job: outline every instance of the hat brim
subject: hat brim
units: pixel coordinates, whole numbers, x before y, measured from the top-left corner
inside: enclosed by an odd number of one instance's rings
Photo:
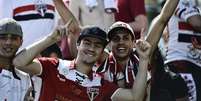
[[[110,41],[113,35],[114,35],[116,31],[124,29],[123,30],[130,32],[129,33],[132,37],[132,39],[135,39],[135,36],[133,32],[127,28],[123,27],[116,27],[112,29],[108,32],[108,37]]]
[[[106,46],[108,44],[108,40],[105,39],[96,35],[93,35],[89,34],[87,35],[79,36],[78,41],[77,39],[78,44],[83,38],[88,37],[96,38],[102,41],[104,46]]]

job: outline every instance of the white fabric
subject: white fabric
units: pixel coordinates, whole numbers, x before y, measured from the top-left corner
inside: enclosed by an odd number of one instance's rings
[[[17,76],[22,80],[15,79],[13,76],[12,72],[6,70],[2,70],[2,72],[0,74],[0,101],[23,101],[24,99],[24,97],[29,87],[31,86],[30,79],[29,75],[25,73],[18,70],[16,70],[16,72]]]
[[[110,8],[111,9],[115,9],[117,12],[118,9],[117,4],[117,0],[104,0],[104,5],[105,9]]]
[[[86,6],[90,8],[93,8],[97,6],[98,4],[99,3],[95,0],[85,0]]]
[[[117,10],[118,9],[117,6],[117,0],[103,0],[104,2],[104,7],[105,9],[110,8],[110,9],[113,8]],[[85,0],[86,7],[87,6],[90,8],[94,8],[99,5],[98,4],[97,0]]]
[[[39,98],[42,86],[42,79],[40,77],[34,76],[31,78],[33,80],[35,93],[35,97],[34,101],[39,101]]]
[[[73,68],[69,67],[71,62],[72,61],[61,60],[60,58],[59,63],[58,70],[60,74],[63,74],[67,79],[77,82],[84,87],[100,86],[101,86],[101,76],[97,75],[98,74],[93,73],[93,78],[91,81],[87,75],[80,72]],[[82,77],[78,76],[77,74],[81,75]],[[77,81],[78,79],[82,82]],[[83,76],[85,78],[82,78]],[[64,78],[63,80],[65,80]]]
[[[196,97],[197,99],[196,88],[195,82],[192,75],[193,74],[185,73],[180,73],[180,74],[186,83],[189,90],[188,91],[189,95],[192,95],[190,96],[189,97],[189,101],[197,101]]]
[[[111,26],[115,21],[114,13],[106,13],[105,11],[104,4],[104,0],[94,0],[99,4],[96,7],[92,8],[91,8],[87,6],[85,0],[69,0],[69,8],[75,17],[79,22],[81,26],[92,25],[98,26],[99,27],[105,31],[108,31],[110,25]],[[95,3],[94,5],[96,5]]]
[[[34,19],[22,21],[18,21],[18,23],[22,26],[23,34],[24,34],[23,39],[23,43],[21,48],[20,49],[20,50],[29,45],[35,42],[48,35],[53,29],[55,25],[56,19],[56,18],[54,19]],[[51,0],[0,0],[0,19],[7,17],[12,18],[13,18],[14,14],[13,10],[20,7],[31,5],[46,5],[46,4],[54,6],[53,5],[53,1]],[[51,13],[55,15],[55,13],[53,10],[49,10],[49,9],[43,11],[41,8],[39,11],[35,10],[32,10],[20,12],[16,14],[22,16],[30,14],[38,14],[39,12],[43,17],[45,13]]]
[[[180,1],[176,10],[176,14],[170,18],[168,25],[169,35],[168,49],[167,54],[167,61],[165,61],[166,63],[177,60],[185,60],[193,63],[201,67],[201,50],[194,48],[193,49],[192,43],[180,42],[178,41],[178,37],[179,33],[184,33],[188,35],[196,35],[200,36],[200,33],[195,33],[194,31],[190,30],[180,30],[178,26],[179,22],[184,22],[190,17],[196,15],[200,15],[199,11],[198,10],[195,6],[194,0],[180,0]],[[184,10],[185,9],[187,10]]]

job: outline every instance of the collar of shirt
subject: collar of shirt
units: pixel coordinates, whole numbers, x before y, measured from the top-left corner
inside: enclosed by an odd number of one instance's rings
[[[0,67],[0,72],[1,74],[2,70]]]

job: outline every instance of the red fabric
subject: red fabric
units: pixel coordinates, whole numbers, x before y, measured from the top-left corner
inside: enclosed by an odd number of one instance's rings
[[[98,89],[98,93],[100,93],[96,96],[94,101],[110,101],[110,98],[112,95],[118,88],[115,84],[102,80],[101,84],[103,85],[101,86],[95,87],[91,87],[89,88],[81,86],[77,83],[68,79],[66,79],[64,75],[60,74],[57,69],[58,62],[59,61],[55,59],[41,58],[39,60],[41,63],[43,67],[43,71],[41,76],[42,80],[42,86],[40,98],[40,101],[56,101],[54,100],[63,101],[89,101],[89,93],[86,92],[90,89]]]
[[[61,41],[59,42],[59,46],[61,50],[63,58],[67,60],[73,60],[73,56],[72,58],[69,48],[71,48],[69,46],[68,37],[63,37]]]
[[[140,14],[141,14],[145,15],[146,13],[144,4],[144,0],[118,0],[118,11],[115,15],[115,20],[118,21],[122,21],[127,23],[132,22],[133,22],[135,17]],[[140,32],[135,32],[137,40],[140,36]]]
[[[192,26],[190,24],[183,22],[179,22],[179,29],[184,30],[189,30],[193,31],[194,30]]]
[[[29,5],[20,7],[14,9],[13,15],[15,15],[22,12],[35,10],[35,5]],[[47,5],[47,9],[54,11],[55,11],[55,8],[51,5]]]
[[[126,79],[130,80],[128,81],[130,82],[125,82],[125,89],[126,88],[132,88],[133,84],[135,80],[135,78],[132,78],[136,76],[132,74],[132,70],[133,71],[135,75],[136,70],[135,72],[134,68],[136,69],[139,67],[135,67],[139,64],[139,62],[137,58],[138,57],[133,55],[135,54],[131,54],[130,56],[130,60],[133,64],[133,67],[130,67],[130,62],[128,66],[128,67],[122,67],[115,62],[115,61],[112,54],[110,54],[109,60],[108,64],[109,62],[109,68],[112,73],[114,77],[114,83],[117,83],[116,79],[117,80],[116,74],[117,75],[119,73],[124,71],[125,81],[126,81]],[[126,74],[128,74],[128,78],[127,78],[126,78]],[[126,69],[128,68],[128,69],[127,73],[125,69]],[[116,63],[116,67],[115,66]],[[115,71],[116,69],[116,73]]]

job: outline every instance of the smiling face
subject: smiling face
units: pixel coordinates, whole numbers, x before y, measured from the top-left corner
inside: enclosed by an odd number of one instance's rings
[[[133,42],[132,37],[130,33],[128,32],[130,31],[124,30],[119,30],[115,31],[111,39],[110,45],[112,50],[112,52],[114,56],[117,60],[127,59],[132,50],[134,45],[134,40]]]
[[[0,34],[0,57],[8,58],[12,58],[14,56],[21,45],[22,44],[22,40],[20,36],[7,34]]]
[[[80,42],[78,46],[77,45],[78,52],[78,56],[79,60],[86,64],[94,64],[99,58],[103,51],[104,47],[104,46],[101,40],[96,38],[90,37],[84,37]]]

